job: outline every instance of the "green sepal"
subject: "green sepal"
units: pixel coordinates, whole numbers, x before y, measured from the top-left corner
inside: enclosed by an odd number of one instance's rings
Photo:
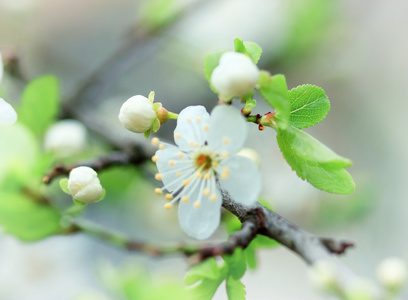
[[[307,181],[317,188],[331,193],[344,194],[349,194],[353,192],[354,188],[354,183],[351,176],[344,168],[351,166],[351,161],[338,155],[308,134],[292,126],[288,126],[286,130],[279,130],[277,136],[278,144],[283,155],[286,160],[299,177]]]
[[[254,63],[257,64],[261,56],[263,51],[261,47],[257,44],[253,42],[244,42],[244,45],[247,51],[247,53]]]
[[[64,178],[59,181],[59,185],[63,192],[67,194],[70,194],[68,187],[68,178]]]
[[[73,199],[74,204],[80,206],[85,206],[88,204],[86,203],[85,203],[79,200],[75,199]]]
[[[276,112],[274,119],[279,129],[285,129],[288,125],[290,117],[290,105],[288,95],[286,80],[284,75],[277,75],[271,76],[265,72],[261,72],[259,82],[261,95],[270,106],[273,107]],[[269,124],[262,124],[267,126]]]
[[[248,52],[242,40],[243,39],[241,39],[237,37],[237,38],[234,39],[234,51],[242,53],[246,55],[248,55]]]
[[[150,128],[149,131],[148,129],[145,133],[144,131],[144,134],[143,134],[145,138],[148,138],[151,132]]]
[[[290,124],[295,127],[299,129],[306,128],[317,124],[325,118],[330,109],[330,103],[328,98],[325,94],[324,90],[319,87],[308,84],[304,85],[291,89],[288,93],[289,99],[291,106],[290,111]]]
[[[151,132],[153,133],[157,132],[160,128],[160,122],[158,118],[156,118],[153,123],[150,129]]]
[[[218,91],[212,86],[211,81],[211,77],[212,73],[217,66],[218,66],[220,58],[225,52],[228,52],[225,50],[221,50],[223,51],[219,51],[206,55],[204,61],[204,68],[205,76],[210,85],[211,90],[218,95]]]
[[[106,189],[103,188],[102,191],[100,198],[95,202],[98,202],[104,199],[106,195]]]
[[[153,109],[155,112],[162,107],[162,103],[158,102],[154,103],[153,104]]]
[[[148,96],[148,98],[153,104],[155,96],[155,92],[153,91],[151,91]]]

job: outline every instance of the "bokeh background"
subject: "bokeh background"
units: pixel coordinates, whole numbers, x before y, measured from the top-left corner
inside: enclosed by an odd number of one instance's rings
[[[324,121],[307,131],[341,155],[352,159],[354,164],[349,170],[356,182],[356,190],[351,196],[338,196],[319,191],[299,179],[282,158],[272,130],[259,131],[252,127],[248,144],[259,152],[263,162],[261,167],[264,183],[263,197],[281,214],[298,225],[319,235],[353,240],[357,246],[342,258],[357,274],[375,280],[375,269],[380,261],[389,256],[398,256],[408,260],[407,202],[408,160],[407,118],[408,104],[408,2],[401,0],[378,1],[360,0],[253,0],[185,1],[77,0],[0,0],[0,48],[4,58],[17,55],[23,76],[28,79],[45,74],[53,74],[59,77],[63,99],[67,99],[88,118],[93,118],[98,125],[122,140],[139,139],[121,128],[116,116],[121,105],[128,97],[137,94],[147,95],[153,89],[159,102],[172,111],[179,111],[187,105],[204,104],[210,110],[218,99],[209,89],[202,68],[205,54],[222,49],[232,49],[234,37],[258,43],[264,50],[259,66],[272,72],[285,74],[290,88],[306,83],[315,84],[323,88],[331,101],[331,111]],[[118,292],[113,279],[128,272],[151,278],[152,282],[170,279],[180,283],[189,265],[179,257],[153,259],[130,253],[84,235],[52,237],[32,244],[24,243],[9,235],[3,233],[0,237],[0,298],[9,300],[86,299],[125,299]],[[146,184],[141,173],[131,169],[108,171],[101,176],[108,193],[106,200],[86,210],[87,218],[136,238],[158,241],[190,240],[179,229],[175,213],[162,210],[163,200],[152,193],[153,185]],[[247,299],[328,299],[312,287],[307,277],[307,268],[303,261],[284,248],[259,251],[259,269],[247,273],[243,279],[247,289]],[[14,106],[18,106],[23,83],[8,73],[2,84]],[[78,93],[93,73],[103,83],[101,88],[85,95]],[[90,134],[88,157],[105,151],[97,138]],[[159,132],[159,136],[170,138],[175,124],[168,124]],[[221,227],[213,241],[222,241],[226,236]],[[65,196],[54,186],[49,189],[56,198]],[[267,112],[267,106],[260,100],[256,112]],[[221,288],[213,299],[226,299],[226,293]],[[119,58],[126,57],[119,66],[111,63]],[[71,98],[79,95],[83,101],[79,103]],[[8,147],[0,140],[0,147]],[[181,9],[183,14],[173,14]]]

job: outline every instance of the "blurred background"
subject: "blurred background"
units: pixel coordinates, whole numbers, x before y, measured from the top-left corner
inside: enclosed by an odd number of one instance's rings
[[[262,196],[282,215],[301,227],[318,235],[355,241],[357,246],[342,258],[357,274],[374,280],[376,265],[387,256],[398,256],[408,261],[407,206],[408,157],[407,120],[405,115],[408,110],[408,2],[401,0],[379,1],[359,0],[261,0],[177,1],[85,0],[0,0],[0,49],[6,62],[18,59],[23,78],[30,79],[46,74],[56,75],[60,81],[62,97],[86,118],[94,119],[98,129],[109,131],[121,141],[143,139],[123,130],[117,119],[120,106],[129,97],[137,94],[146,95],[154,89],[158,101],[171,111],[178,112],[187,105],[204,104],[209,110],[216,104],[217,98],[208,87],[202,67],[205,54],[222,49],[233,49],[233,39],[237,37],[258,43],[264,51],[259,64],[260,68],[286,75],[289,88],[308,83],[323,87],[331,102],[331,111],[323,122],[307,131],[342,156],[353,159],[354,164],[349,170],[356,182],[356,191],[350,196],[338,196],[319,191],[296,176],[281,156],[272,129],[259,132],[254,125],[247,143],[257,150],[261,156],[264,185]],[[57,236],[33,243],[25,243],[5,233],[0,236],[0,298],[9,300],[86,299],[126,299],[119,286],[129,278],[136,282],[151,277],[153,283],[144,283],[141,287],[154,289],[154,283],[162,281],[180,283],[188,267],[187,261],[179,257],[153,259],[125,251],[84,235]],[[153,195],[153,184],[146,183],[142,173],[131,168],[107,170],[100,176],[108,195],[104,201],[87,209],[86,218],[134,237],[151,241],[190,241],[179,228],[175,212],[162,209],[164,200]],[[307,278],[307,265],[291,252],[282,248],[260,250],[258,270],[247,272],[243,279],[247,292],[247,299],[329,299],[314,290]],[[2,90],[16,108],[19,104],[23,82],[10,72],[2,81]],[[108,150],[101,140],[89,132],[87,151],[76,159],[93,157]],[[171,140],[175,124],[170,122],[158,134]],[[65,198],[54,183],[47,191],[58,202]],[[227,236],[221,227],[213,241],[223,241]],[[265,112],[270,109],[260,100],[255,112]],[[226,299],[226,292],[221,288],[213,299]],[[90,78],[92,82],[101,82],[96,90],[87,89]],[[2,150],[9,146],[0,141]]]

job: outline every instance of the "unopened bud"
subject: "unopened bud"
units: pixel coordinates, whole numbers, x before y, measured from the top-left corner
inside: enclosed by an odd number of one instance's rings
[[[253,90],[258,81],[259,73],[259,69],[247,55],[237,52],[226,52],[221,57],[219,61],[219,65],[214,69],[211,78],[211,83],[222,97],[230,98],[243,96]]]
[[[69,175],[68,184],[68,188],[69,192],[75,200],[85,203],[89,203],[97,201],[102,197],[103,190],[96,172],[91,168],[82,166],[73,169]]]
[[[78,154],[84,150],[86,145],[86,135],[87,135],[85,126],[81,123],[75,120],[63,120],[50,127],[45,136],[44,145],[45,151],[53,153],[60,158],[67,157]]]
[[[0,126],[3,125],[10,125],[14,124],[17,120],[17,114],[13,107],[3,99],[1,97],[0,99]]]
[[[361,278],[356,280],[349,286],[347,288],[344,292],[345,296],[345,299],[350,300],[378,300],[380,295],[380,293],[376,286],[371,282],[368,280]]]
[[[324,260],[320,260],[315,263],[310,267],[308,276],[312,284],[318,289],[324,291],[329,291],[335,289],[338,283],[336,274],[333,265],[328,261]]]
[[[397,292],[407,280],[407,268],[406,264],[402,259],[395,257],[389,257],[380,263],[377,269],[377,277],[380,283],[387,289],[394,292]]]
[[[141,95],[137,95],[130,98],[124,102],[120,110],[118,118],[122,125],[127,129],[133,132],[138,133],[143,133],[149,130],[152,126],[156,118],[156,114],[153,108],[153,103],[147,98]]]

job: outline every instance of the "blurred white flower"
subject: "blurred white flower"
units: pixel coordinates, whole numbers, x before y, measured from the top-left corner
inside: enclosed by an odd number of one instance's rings
[[[243,96],[253,90],[258,81],[259,73],[259,69],[247,55],[237,52],[226,52],[221,57],[218,66],[213,71],[211,78],[211,83],[221,96],[226,98],[239,97]]]
[[[348,288],[344,291],[345,297],[345,299],[350,300],[379,300],[380,298],[380,292],[378,288],[370,281],[362,278],[355,280],[352,285],[347,287]]]
[[[333,289],[338,285],[338,281],[335,269],[332,264],[328,261],[324,260],[320,260],[313,264],[310,268],[308,274],[309,279],[315,288],[324,291],[329,291]]]
[[[103,189],[101,185],[97,173],[91,168],[83,166],[72,169],[69,175],[68,184],[68,188],[69,192],[75,200],[85,203],[89,203],[99,201],[103,193]]]
[[[118,118],[122,125],[127,129],[133,132],[138,133],[143,133],[150,129],[153,123],[156,118],[156,114],[153,108],[153,103],[149,99],[141,95],[137,95],[130,98],[124,102],[120,110]]]
[[[170,194],[166,194],[166,199],[173,200],[164,207],[170,208],[174,202],[179,201],[178,214],[181,227],[187,234],[198,239],[208,238],[219,226],[222,200],[221,192],[217,187],[217,179],[223,190],[227,191],[236,202],[249,206],[255,203],[261,190],[261,177],[257,166],[250,159],[234,154],[243,147],[247,134],[247,126],[246,122],[238,110],[229,106],[224,105],[215,107],[210,116],[203,106],[190,106],[180,112],[174,134],[175,142],[178,147],[162,143],[152,160],[157,163],[158,173],[155,178],[163,181],[165,187],[156,189],[157,194],[161,194],[165,188]],[[158,138],[153,138],[153,144],[159,144]]]
[[[390,257],[383,260],[379,265],[376,272],[379,282],[386,288],[390,290],[395,291],[399,290],[406,281],[407,279],[407,267],[406,263],[402,259],[395,257]]]
[[[17,120],[17,114],[13,107],[3,99],[1,97],[0,99],[0,126],[3,125],[10,125],[14,124]]]
[[[63,120],[56,123],[50,127],[46,133],[44,141],[44,147],[47,152],[52,152],[57,156],[61,158],[68,157],[78,154],[84,150],[86,146],[86,139],[87,133],[86,129],[84,125],[78,121],[74,120]]]

